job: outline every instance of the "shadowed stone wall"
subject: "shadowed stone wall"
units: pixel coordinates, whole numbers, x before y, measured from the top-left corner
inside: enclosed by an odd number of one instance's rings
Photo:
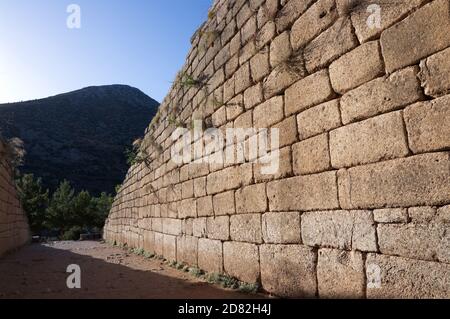
[[[377,298],[450,297],[450,5],[449,0],[413,0],[379,1],[380,21],[368,6],[378,1],[324,0],[217,0],[207,21],[192,38],[192,46],[184,66],[146,133],[141,149],[149,155],[148,160],[131,168],[116,198],[105,228],[105,239],[135,247],[215,273],[225,273],[246,282],[258,282],[265,291],[283,297],[328,297]],[[278,128],[280,133],[280,166],[274,175],[262,175],[259,165],[248,161],[238,164],[177,164],[171,159],[172,133],[178,126],[188,126],[194,120],[202,120],[206,127],[225,128]],[[225,149],[237,142],[226,140]]]
[[[30,236],[27,217],[23,211],[19,201],[13,180],[12,170],[6,157],[7,156],[5,152],[6,148],[4,143],[0,138],[0,257],[7,252],[11,251],[24,245],[29,241]]]

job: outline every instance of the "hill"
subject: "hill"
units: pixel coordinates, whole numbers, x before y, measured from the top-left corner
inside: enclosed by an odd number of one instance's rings
[[[135,88],[123,85],[110,85],[108,86],[88,87],[83,89],[43,99],[18,103],[0,104],[0,132],[6,138],[18,137],[23,140],[27,154],[21,171],[25,173],[33,173],[37,176],[42,177],[47,186],[53,189],[63,179],[68,179],[77,190],[85,189],[94,194],[104,191],[112,193],[116,185],[122,183],[128,167],[123,152],[138,137],[142,135],[146,127],[156,113],[159,103]]]

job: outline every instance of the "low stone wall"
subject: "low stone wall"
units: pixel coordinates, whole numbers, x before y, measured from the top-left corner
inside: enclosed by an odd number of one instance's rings
[[[196,266],[210,272],[225,273],[247,282],[258,282],[265,291],[282,297],[397,298],[450,298],[450,9],[449,0],[380,1],[379,7],[368,7],[376,1],[357,0],[218,0],[213,6],[208,20],[192,38],[192,48],[181,72],[146,133],[142,148],[148,156],[145,161],[131,168],[116,198],[105,228],[105,239],[154,252],[168,259]],[[175,164],[170,151],[177,141],[170,136],[180,126],[189,127],[193,120],[200,120],[208,128],[279,128],[280,168],[272,175],[261,175],[261,163],[252,163],[247,153],[243,163],[197,163]],[[225,141],[224,150],[236,145],[235,139]]]
[[[21,207],[12,177],[12,171],[6,157],[4,142],[0,140],[0,257],[6,253],[22,246],[29,242],[30,236],[27,218]]]

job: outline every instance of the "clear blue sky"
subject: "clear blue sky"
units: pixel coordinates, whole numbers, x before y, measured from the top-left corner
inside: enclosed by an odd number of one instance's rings
[[[20,101],[45,97],[93,85],[118,84],[127,84],[138,88],[157,100],[162,102],[177,72],[183,64],[190,47],[190,37],[206,19],[211,0],[26,0],[0,0],[0,103]],[[69,15],[66,11],[69,4],[78,4],[81,9],[81,29],[67,29],[66,21]]]

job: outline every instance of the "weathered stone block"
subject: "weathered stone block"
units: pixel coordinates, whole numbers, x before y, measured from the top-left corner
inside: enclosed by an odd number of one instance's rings
[[[422,99],[423,97],[419,81],[416,76],[418,71],[418,67],[411,67],[399,71],[388,77],[384,77],[376,79],[353,90],[345,94],[340,101],[343,123],[347,124],[354,121],[368,118],[375,115],[398,109]]]
[[[331,167],[330,162],[328,139],[328,134],[324,134],[305,140],[293,145],[293,170],[296,175],[303,175],[316,173],[326,171]]]
[[[335,0],[320,0],[313,5],[293,24],[291,32],[291,43],[295,51],[303,47],[323,31],[327,29],[331,24],[335,22],[338,17],[335,2]]]
[[[251,73],[253,81],[256,82],[261,80],[270,73],[269,53],[265,51],[258,52],[250,61]]]
[[[268,128],[276,123],[280,122],[283,118],[283,110],[284,102],[282,96],[276,96],[259,105],[254,108],[253,114],[254,128]]]
[[[250,75],[250,66],[249,62],[247,62],[239,68],[236,72],[234,76],[235,80],[235,94],[239,94],[252,85],[252,83]]]
[[[387,72],[390,73],[403,67],[417,63],[421,59],[450,46],[450,34],[448,31],[450,28],[450,21],[449,16],[450,4],[449,0],[436,0],[424,6],[416,11],[400,22],[383,32],[381,36],[381,43]]]
[[[410,147],[414,153],[419,153],[440,150],[445,150],[450,148],[450,94],[429,102],[424,102],[415,104],[405,109],[404,114]]]
[[[271,43],[270,48],[270,63],[272,67],[276,67],[282,62],[286,60],[290,57],[292,53],[292,49],[291,47],[289,38],[290,36],[288,31],[286,31],[276,37]]]
[[[297,82],[287,89],[285,95],[285,112],[287,116],[304,110],[310,107],[324,102],[333,97],[334,93],[330,83],[329,75],[327,70],[323,70],[307,77]]]
[[[197,199],[197,207],[198,217],[213,216],[214,214],[213,207],[213,203],[212,196],[206,196]]]
[[[304,13],[307,9],[314,1],[312,0],[289,0],[280,11],[277,16],[276,21],[275,19],[278,33],[282,32],[290,26],[300,15]]]
[[[177,238],[177,261],[180,262],[195,266],[197,265],[198,247],[198,238],[191,236],[181,236]]]
[[[197,217],[196,203],[196,199],[187,199],[180,202],[178,208],[178,217],[181,218],[193,217]]]
[[[375,3],[371,0],[337,0],[338,9],[341,14],[350,14],[355,31],[356,34],[361,43],[365,42],[370,39],[380,35],[382,31],[399,21],[407,14],[428,0],[400,0],[385,2],[380,2],[376,3],[381,9],[381,18],[379,22],[380,24],[373,27],[369,27],[368,22],[370,17],[377,13],[375,9],[369,10],[369,6]]]
[[[341,122],[339,108],[339,100],[336,99],[319,105],[309,109],[301,113],[297,117],[298,129],[300,141],[308,138],[331,130],[341,126]]]
[[[315,297],[317,291],[316,274],[315,276],[317,257],[312,248],[299,245],[262,245],[260,248],[261,272],[261,279],[263,288],[267,291],[281,297]]]
[[[404,223],[408,222],[408,214],[407,209],[399,208],[395,209],[380,209],[374,210],[374,220],[379,223]]]
[[[176,236],[173,236],[165,234],[163,236],[163,256],[168,260],[172,261],[176,261]]]
[[[320,298],[339,298],[337,299],[350,298],[352,299],[365,297],[365,280],[364,263],[361,252],[350,252],[332,249],[320,249],[318,255],[317,273],[319,294]]]
[[[425,298],[449,298],[450,294],[449,290],[450,284],[450,265],[441,263],[414,260],[410,259],[373,254],[369,254],[366,261],[367,277],[368,284],[367,295],[368,298],[406,298],[410,299]]]
[[[198,242],[198,264],[199,268],[209,272],[216,273],[222,273],[223,269],[223,261],[222,242],[218,240],[214,240],[202,238]]]
[[[247,89],[244,93],[244,101],[245,109],[250,109],[259,104],[263,101],[263,90],[262,85],[263,84],[259,83],[258,84]]]
[[[340,249],[351,250],[351,249],[363,251],[377,251],[376,234],[375,224],[373,218],[372,213],[368,211],[319,211],[317,212],[309,212],[302,215],[301,228],[303,243],[309,246],[326,246]]]
[[[364,44],[346,54],[331,64],[329,69],[331,82],[334,89],[338,93],[343,94],[348,91],[375,78],[384,74],[384,66],[381,54],[380,46],[378,41],[373,41]]]
[[[163,233],[176,236],[181,235],[182,231],[182,220],[179,219],[163,218]]]
[[[277,213],[267,213],[262,216],[262,230],[264,241],[265,243],[278,244],[290,244],[301,243],[300,220],[300,214],[297,212],[281,212]]]
[[[264,81],[263,85],[265,98],[268,99],[280,93],[287,88],[297,81],[305,77],[306,73],[304,66],[304,61],[302,55],[290,59],[288,62],[284,62],[272,70],[272,71]]]
[[[311,73],[331,63],[338,57],[356,47],[358,43],[356,38],[352,31],[351,23],[349,18],[340,18],[327,30],[320,35],[309,44],[306,47],[304,52],[306,69]]]
[[[231,216],[230,221],[230,234],[233,241],[247,242],[254,243],[262,243],[261,214],[244,214],[242,215],[237,215]]]
[[[206,218],[195,218],[197,219],[193,219],[193,235],[196,237],[205,237],[206,235]]]
[[[253,213],[265,212],[267,208],[266,184],[256,184],[254,185],[248,186],[241,189],[237,190],[235,195],[236,201],[236,213],[240,214]]]
[[[411,222],[416,223],[423,223],[427,224],[431,222],[435,219],[436,215],[437,212],[435,207],[432,207],[424,206],[422,207],[412,207],[408,209],[408,214],[411,221]]]
[[[425,94],[429,96],[438,97],[450,93],[450,48],[449,48],[421,61],[420,66],[421,72],[420,70],[419,76],[422,86],[425,90]]]
[[[436,219],[437,222],[445,223],[446,224],[450,224],[450,205],[448,205],[443,207],[442,207],[437,210]]]
[[[244,282],[251,283],[257,282],[260,275],[259,256],[258,246],[253,244],[234,242],[224,242],[223,247],[224,269],[227,274]]]
[[[327,172],[324,173],[306,176],[301,176],[268,183],[267,188],[270,210],[273,211],[302,211],[326,209],[336,209],[340,207],[337,198],[336,172]]]
[[[404,126],[401,112],[395,112],[383,115],[360,122],[339,128],[330,132],[330,143],[331,163],[334,168],[339,168],[348,167],[390,159],[407,156],[409,151],[404,130]]]
[[[229,217],[227,216],[221,216],[217,217],[211,217],[207,218],[207,227],[206,225],[207,233],[207,237],[212,239],[223,240],[229,240],[230,235],[229,226]]]
[[[340,202],[343,208],[358,209],[388,207],[426,206],[441,205],[450,202],[450,190],[448,186],[450,182],[449,165],[449,153],[432,153],[374,164],[339,171],[338,177]]]
[[[214,212],[216,216],[228,215],[232,215],[236,213],[235,204],[235,196],[234,191],[228,191],[230,192],[225,192],[214,196],[213,199]]]
[[[450,262],[450,226],[441,223],[419,224],[412,223],[404,225],[398,225],[382,224],[378,225],[378,240],[381,253],[389,255],[398,255],[404,257],[433,261]]]

